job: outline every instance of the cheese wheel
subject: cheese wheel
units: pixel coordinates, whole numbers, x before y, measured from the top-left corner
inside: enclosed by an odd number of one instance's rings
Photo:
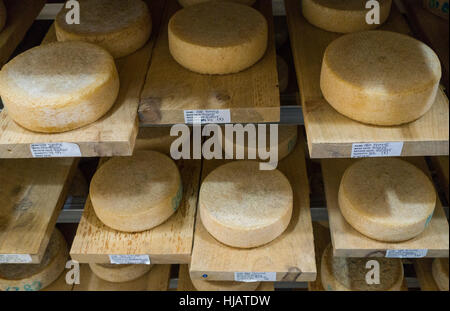
[[[447,258],[437,258],[433,260],[432,269],[432,274],[435,281],[440,291],[449,291],[449,259]]]
[[[66,262],[68,259],[68,251],[66,242],[59,230],[55,228],[50,238],[49,243],[41,261],[39,264],[0,264],[0,290],[5,291],[37,291],[46,287],[58,279],[61,274],[64,271]]]
[[[157,151],[165,154],[170,156],[170,150],[172,143],[179,137],[170,135],[170,131],[171,127],[150,127],[146,128],[140,128],[139,131],[134,150],[136,151],[141,150],[148,150]]]
[[[2,31],[6,23],[7,15],[7,11],[5,6],[3,2],[3,0],[0,0],[0,32]]]
[[[305,18],[313,25],[317,27],[331,32],[344,33],[349,33],[375,29],[385,22],[388,18],[391,10],[392,0],[378,0],[380,7],[380,24],[367,24],[366,17],[371,9],[366,9],[366,0],[302,0],[302,11]]]
[[[174,14],[169,21],[168,34],[170,52],[175,60],[182,66],[192,71],[204,74],[226,74],[235,73],[250,67],[263,57],[267,48],[268,38],[268,25],[264,16],[256,10],[250,7],[230,2],[212,1],[185,8]]]
[[[106,50],[93,44],[82,42],[55,42],[30,49],[15,58],[3,67],[0,73],[0,94],[10,117],[17,123],[25,128],[33,131],[51,133],[68,131],[91,123],[99,119],[113,106],[119,91],[119,79],[114,60]]]
[[[206,2],[212,0],[178,0],[179,3],[184,7]],[[257,1],[255,0],[214,0],[217,1],[225,1],[234,2],[251,6],[252,5]]]
[[[131,281],[135,280],[144,275],[150,271],[153,265],[135,264],[126,264],[122,265],[118,264],[106,264],[88,263],[93,273],[99,278],[109,282],[119,283]]]
[[[278,126],[278,142],[277,146],[278,150],[278,162],[284,158],[290,154],[294,149],[297,143],[297,126],[286,125]],[[249,153],[253,154],[254,151],[257,160],[268,161],[259,159],[258,146],[258,128],[256,125],[256,137],[255,146],[249,146],[248,140],[248,136],[245,135],[243,150],[244,160],[252,159]],[[222,128],[223,141],[222,146],[226,155],[226,144],[231,143],[233,147],[233,159],[238,159],[237,154],[236,148],[243,146],[237,143],[237,138],[235,134],[233,137],[227,137],[225,134],[225,130],[226,129]],[[270,148],[270,125],[266,125],[266,149],[269,150]]]
[[[265,171],[259,169],[259,163],[255,161],[234,161],[218,167],[205,178],[200,188],[199,203],[201,221],[209,233],[220,242],[233,247],[244,248],[250,248],[260,246],[270,242],[283,233],[289,224],[293,208],[293,194],[291,186],[287,178],[278,170]]]
[[[332,247],[330,243],[322,255],[321,262],[321,280],[323,287],[326,291],[401,291],[404,279],[404,272],[401,259],[381,258],[356,258],[334,257],[332,251]],[[373,265],[366,269],[366,265],[371,259],[379,263],[379,284],[367,284],[366,277],[374,268]]]
[[[341,180],[338,196],[339,206],[343,216],[352,227],[361,233],[373,239],[388,242],[395,242],[404,241],[415,237],[423,232],[431,220],[436,204],[436,193],[433,185],[429,178],[419,169],[406,161],[394,158],[372,158],[360,160],[347,168]]]
[[[118,157],[110,159],[98,169],[91,182],[90,189],[90,196],[94,210],[99,219],[107,226],[119,231],[130,232],[138,232],[148,230],[159,225],[167,220],[176,211],[180,204],[182,196],[182,186],[180,174],[177,165],[168,157],[158,152],[150,151],[139,151],[130,157]]]
[[[255,291],[259,286],[261,282],[246,282],[224,281],[210,281],[199,279],[191,279],[193,286],[199,291]]]
[[[133,53],[145,45],[150,36],[152,28],[152,20],[146,3],[141,0],[84,0],[80,2],[80,24],[68,24],[66,21],[66,16],[71,9],[63,8],[57,16],[55,20],[55,28],[58,41],[85,41],[97,44],[109,51],[115,58],[123,57]]]
[[[424,43],[403,34],[385,31],[366,31],[342,36],[331,43],[326,49],[323,60],[320,84],[323,95],[330,105],[343,115],[360,122],[378,125],[397,125],[414,121],[426,113],[434,103],[438,89],[441,76],[441,67],[437,55]]]

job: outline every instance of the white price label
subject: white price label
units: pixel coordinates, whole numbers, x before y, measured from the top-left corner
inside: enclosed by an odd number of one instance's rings
[[[383,143],[354,143],[352,146],[351,158],[379,157],[390,157],[401,156],[404,142],[385,142]]]
[[[184,110],[184,118],[186,124],[212,124],[231,123],[231,115],[229,109],[220,109],[216,110]]]
[[[7,263],[12,264],[16,264],[31,263],[32,261],[32,259],[30,255],[28,254],[0,254],[0,264],[4,264]]]
[[[268,282],[272,282],[276,281],[276,272],[235,272],[235,281],[240,282],[263,282],[261,281]]]
[[[425,258],[428,252],[428,249],[410,249],[408,250],[388,250],[387,249],[385,258]]]
[[[38,144],[30,144],[30,148],[33,158],[42,158],[63,157],[81,157],[81,153],[80,149],[78,145],[73,143],[40,143]]]
[[[111,265],[112,264],[144,264],[149,265],[151,264],[149,255],[109,255]]]

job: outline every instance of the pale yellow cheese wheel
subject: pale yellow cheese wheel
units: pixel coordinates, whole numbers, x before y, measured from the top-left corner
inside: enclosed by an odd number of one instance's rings
[[[267,48],[268,38],[268,25],[264,16],[259,12],[251,7],[229,2],[214,2],[203,3],[185,8],[175,13],[170,19],[168,29],[169,48],[174,59],[182,66],[192,71],[204,74],[227,74],[239,72],[250,67],[263,57]]]
[[[141,129],[140,127],[134,150],[136,151],[143,150],[148,150],[157,151],[165,154],[170,156],[170,150],[172,143],[179,137],[170,135],[170,131],[171,127],[146,127]]]
[[[190,279],[195,288],[199,291],[255,291],[259,286],[261,282],[246,282],[224,281],[210,281],[199,279]]]
[[[30,49],[16,57],[2,68],[0,72],[0,94],[10,117],[17,123],[25,128],[33,131],[50,133],[67,131],[87,125],[99,119],[113,106],[119,91],[119,78],[113,58],[106,50],[94,44],[83,42],[55,42]]]
[[[90,189],[90,196],[94,210],[99,219],[107,226],[119,231],[130,232],[138,232],[148,230],[163,223],[175,213],[180,204],[182,196],[182,186],[180,174],[177,165],[166,155],[153,151],[139,151],[130,157],[116,157],[109,160],[98,169],[91,182]]]
[[[64,271],[66,262],[68,259],[68,251],[66,242],[59,230],[55,228],[43,257],[39,264],[0,264],[0,291],[37,291],[43,289],[58,279],[61,274]]]
[[[435,281],[438,287],[441,291],[449,291],[449,259],[447,258],[437,258],[433,260],[432,269],[432,274]]]
[[[135,280],[144,275],[150,271],[153,265],[137,264],[126,264],[122,265],[118,264],[106,264],[88,263],[93,273],[99,278],[109,282],[118,283],[126,282]]]
[[[392,32],[375,30],[344,35],[332,42],[326,49],[323,60],[320,84],[323,95],[330,105],[340,113],[357,121],[370,124],[389,126],[411,122],[423,116],[431,107],[435,100],[441,76],[441,66],[438,58],[434,51],[422,42],[405,35]]]
[[[404,272],[401,259],[383,258],[356,258],[334,257],[330,243],[322,255],[320,274],[323,287],[326,291],[401,291],[404,279]],[[379,284],[367,284],[366,276],[374,267],[366,268],[366,263],[371,260],[376,260],[379,264]]]
[[[97,44],[109,51],[116,58],[123,57],[133,53],[145,45],[151,35],[152,25],[151,15],[145,2],[141,0],[84,0],[80,2],[80,24],[68,24],[66,21],[66,16],[71,9],[63,8],[57,16],[55,20],[55,28],[58,41],[85,41]]]
[[[205,178],[200,188],[199,201],[200,214],[201,220],[207,231],[215,238],[222,243],[233,247],[244,248],[257,247],[270,242],[282,234],[288,226],[291,219],[293,207],[293,191],[287,178],[279,170],[260,170],[258,161],[234,161],[218,167]]]
[[[5,6],[3,2],[3,0],[0,0],[0,32],[2,31],[6,23],[7,15],[7,11]]]
[[[206,2],[211,0],[178,0],[179,3],[184,7],[185,7],[189,6]],[[234,2],[247,5],[252,5],[257,1],[255,0],[212,0],[214,1],[225,1]]]
[[[423,232],[431,220],[436,204],[436,193],[433,185],[429,178],[419,169],[408,162],[395,158],[369,158],[358,161],[346,169],[341,181],[339,191],[339,206],[343,216],[352,227],[361,233],[373,239],[388,242],[398,242],[414,238]]]
[[[384,23],[388,18],[391,10],[392,0],[378,0],[380,7],[380,24],[368,24],[366,21],[366,17],[370,10],[365,8],[367,0],[302,0],[302,11],[305,18],[312,24],[317,27],[331,32],[344,33],[348,33],[375,29]]]

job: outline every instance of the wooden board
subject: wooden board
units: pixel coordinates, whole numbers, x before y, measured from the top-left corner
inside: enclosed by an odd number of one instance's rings
[[[324,52],[327,46],[340,35],[319,29],[308,23],[302,15],[300,1],[294,0],[286,0],[287,16],[294,59],[299,85],[309,149],[312,158],[351,158],[352,143],[404,142],[402,156],[434,155],[448,155],[449,149],[449,116],[448,99],[440,89],[435,103],[428,113],[418,120],[405,125],[389,127],[382,127],[363,124],[352,120],[340,114],[329,105],[322,95],[320,88],[320,79],[321,65]],[[407,33],[411,33],[403,17],[394,6],[389,20],[381,29]]]
[[[3,0],[4,3],[7,10],[7,20],[4,29],[0,31],[0,68],[7,62],[14,51],[24,37],[26,33],[43,7],[47,0]]]
[[[374,257],[385,256],[386,250],[393,249],[428,249],[427,257],[449,257],[449,225],[440,201],[438,200],[434,214],[429,225],[422,234],[415,238],[404,242],[394,243],[387,243],[373,240],[363,235],[351,227],[345,220],[340,211],[338,204],[338,192],[341,179],[345,169],[357,160],[350,159],[328,159],[322,161],[322,168],[327,204],[330,226],[331,236],[334,248],[334,255],[340,257]],[[413,164],[423,170],[426,174],[430,175],[424,158],[413,157],[407,159]]]
[[[168,34],[167,25],[170,17],[181,8],[176,0],[170,0],[154,51],[146,82],[142,93],[139,114],[141,125],[160,124],[174,124],[185,123],[184,110],[201,109],[230,109],[232,123],[278,122],[280,118],[280,105],[274,36],[271,1],[258,0],[254,7],[266,16],[269,27],[269,41],[268,49],[264,57],[256,64],[248,69],[236,74],[224,75],[203,75],[192,72],[179,65],[171,56],[168,45]]]
[[[432,161],[433,167],[436,171],[437,175],[439,179],[440,186],[444,189],[445,195],[446,193],[447,202],[449,202],[449,157],[447,156],[443,156],[441,157],[432,157]]]
[[[119,232],[104,225],[96,216],[90,200],[88,198],[70,253],[72,258],[83,263],[95,262],[100,263],[109,263],[109,254],[122,255],[128,254],[135,255],[149,255],[152,263],[157,264],[186,264],[190,262],[194,229],[195,218],[201,167],[201,160],[178,160],[177,164],[183,181],[183,198],[177,212],[164,223],[150,230],[138,233]]]
[[[76,291],[167,291],[169,287],[170,275],[170,265],[156,265],[145,275],[133,281],[118,283],[114,283],[103,280],[99,278],[93,273],[88,264],[82,264],[80,267],[80,284],[74,286],[73,290]]]
[[[188,265],[180,265],[178,279],[178,286],[177,291],[197,291],[197,290],[192,283],[190,278]],[[274,283],[272,282],[262,282],[258,288],[257,287],[256,291],[274,291]]]
[[[234,272],[276,272],[276,281],[310,281],[316,278],[316,269],[314,255],[314,248],[309,199],[309,187],[306,172],[304,149],[304,139],[300,133],[298,145],[291,154],[279,163],[278,169],[286,175],[290,182],[294,192],[294,209],[291,222],[285,232],[275,240],[263,246],[251,249],[240,249],[227,246],[214,239],[205,229],[198,214],[194,238],[194,242],[190,272],[191,278],[201,278],[206,273],[209,280],[234,280]],[[203,179],[213,170],[226,162],[221,160],[204,161],[202,173]]]
[[[54,229],[59,212],[64,203],[69,186],[76,167],[77,161],[70,158],[62,158],[60,159],[0,159],[0,254],[30,255],[32,263],[40,263],[47,246],[51,235]]]
[[[91,124],[69,132],[53,134],[46,134],[31,132],[17,125],[9,116],[5,108],[0,114],[0,158],[27,158],[32,157],[30,150],[30,144],[35,143],[68,142],[78,144],[83,157],[106,156],[123,156],[132,154],[138,129],[137,111],[140,95],[156,38],[162,12],[165,5],[165,0],[148,1],[153,17],[153,33],[149,42],[134,54],[117,60],[116,63],[120,79],[120,91],[115,104],[105,116]],[[53,26],[43,43],[47,43],[55,39]]]
[[[432,272],[432,267],[433,259],[431,258],[426,258],[422,259],[418,259],[414,260],[414,269],[416,273],[419,284],[422,291],[439,291],[439,289],[433,277]]]

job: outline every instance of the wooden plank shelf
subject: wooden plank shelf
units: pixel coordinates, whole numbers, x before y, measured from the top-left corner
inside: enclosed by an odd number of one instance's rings
[[[78,161],[71,158],[64,158],[60,159],[0,159],[0,260],[3,257],[11,263],[39,263],[44,255],[51,235],[54,229],[59,212],[64,204],[67,192]]]
[[[169,0],[161,30],[153,52],[153,56],[141,98],[139,109],[139,117],[141,125],[168,124],[176,124],[185,123],[184,110],[230,109],[231,123],[245,123],[278,122],[280,118],[280,104],[274,35],[271,1],[258,0],[254,7],[258,9],[267,19],[269,27],[269,43],[265,56],[256,64],[250,68],[239,73],[226,75],[203,75],[192,72],[179,65],[172,57],[169,50],[167,25],[170,18],[180,7],[176,0]]]
[[[0,31],[0,68],[6,63],[24,37],[26,33],[44,6],[47,0],[23,0],[19,1],[15,0],[3,0],[7,11],[7,20],[4,29]]]
[[[291,43],[300,91],[309,149],[312,158],[350,158],[353,143],[404,142],[402,156],[443,155],[449,155],[449,115],[448,100],[442,90],[439,91],[435,103],[428,113],[418,120],[401,126],[383,127],[363,124],[345,117],[332,108],[324,98],[320,89],[320,76],[322,59],[326,47],[340,35],[336,33],[328,32],[317,28],[308,23],[302,15],[301,8],[301,2],[296,0],[285,0]],[[402,16],[394,5],[390,18],[381,29],[410,34],[410,29]]]
[[[188,265],[180,265],[178,279],[178,286],[177,291],[197,291],[197,290],[192,283],[190,277]],[[262,282],[258,288],[257,287],[256,291],[274,291],[274,283],[272,282]]]
[[[82,263],[94,262],[99,263],[110,263],[109,255],[149,255],[152,264],[186,264],[190,263],[194,229],[195,219],[201,168],[201,160],[179,160],[177,162],[183,182],[183,197],[177,212],[161,225],[147,231],[136,233],[119,232],[106,226],[97,218],[90,199],[87,200],[70,253],[72,258]]]
[[[434,259],[430,258],[424,258],[422,259],[418,259],[414,260],[414,269],[415,271],[422,291],[439,291],[439,289],[433,277],[432,272],[432,264]]]
[[[446,197],[448,203],[449,201],[449,157],[447,156],[443,156],[439,157],[432,157],[431,159],[433,167],[436,171],[437,175],[438,176],[440,185],[444,190]]]
[[[351,227],[346,221],[340,211],[338,204],[338,192],[342,176],[347,167],[358,160],[350,159],[328,159],[322,161],[322,169],[330,226],[331,236],[333,244],[334,255],[340,257],[381,257],[385,256],[387,250],[413,250],[428,249],[427,257],[449,257],[449,225],[445,213],[439,200],[437,202],[434,214],[430,223],[423,233],[415,238],[404,242],[394,243],[390,243],[373,240],[363,235]],[[430,176],[425,160],[419,157],[412,157],[406,159]]]
[[[140,95],[150,61],[160,22],[160,17],[164,9],[166,0],[158,0],[156,1],[147,1],[153,17],[153,35],[147,44],[134,54],[117,60],[116,63],[120,79],[120,91],[115,104],[105,116],[93,123],[78,129],[63,133],[47,134],[32,132],[21,127],[12,120],[4,108],[0,113],[0,158],[31,158],[30,144],[43,143],[74,143],[79,146],[82,157],[111,156],[124,156],[132,154],[138,129],[137,111]],[[43,43],[51,42],[56,40],[54,27],[52,27]]]
[[[303,137],[299,133],[299,142],[293,152],[279,163],[278,168],[289,180],[294,192],[294,209],[291,222],[285,232],[275,240],[265,245],[250,249],[240,249],[227,246],[214,239],[205,229],[198,214],[194,237],[194,243],[190,268],[190,274],[192,278],[203,278],[206,274],[208,280],[234,280],[235,272],[276,272],[276,281],[297,282],[314,280],[316,276],[316,269],[314,257],[314,247],[310,208],[308,179],[306,175],[306,168],[304,150],[305,146]],[[202,180],[213,170],[224,163],[226,160],[209,160],[204,162],[202,172]]]

